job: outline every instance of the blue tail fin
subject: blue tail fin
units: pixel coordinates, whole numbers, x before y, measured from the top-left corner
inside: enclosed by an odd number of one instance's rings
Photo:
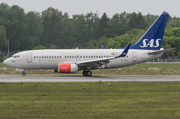
[[[166,25],[168,17],[168,14],[162,14],[152,25],[142,37],[138,42],[132,45],[131,45],[130,49],[135,49],[150,50],[160,50],[162,41],[163,39],[163,37]]]

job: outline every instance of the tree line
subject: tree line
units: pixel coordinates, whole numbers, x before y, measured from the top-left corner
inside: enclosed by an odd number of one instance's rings
[[[140,13],[129,13],[123,12],[114,14],[112,18],[109,18],[105,12],[100,18],[98,13],[93,13],[81,14],[73,15],[71,19],[67,13],[63,13],[57,9],[50,7],[40,13],[34,11],[30,11],[27,13],[24,12],[24,9],[16,5],[10,6],[5,3],[1,3],[0,6],[0,51],[19,51],[35,49],[53,48],[64,49],[70,49],[78,47],[81,48],[101,48],[101,46],[105,44],[107,48],[118,48],[126,46],[129,43],[134,43],[138,41],[141,36],[142,36],[152,23],[156,20],[158,16],[149,14],[144,16]],[[179,45],[180,37],[180,23],[179,18],[169,16],[167,26],[163,40],[162,47],[169,48],[176,47],[176,50],[169,52],[164,55],[168,56],[179,56],[180,44]]]

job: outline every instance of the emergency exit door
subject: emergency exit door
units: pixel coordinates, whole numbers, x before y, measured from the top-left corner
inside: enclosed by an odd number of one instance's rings
[[[27,54],[27,62],[30,63],[32,62],[32,54],[33,53],[29,52]]]
[[[137,62],[137,52],[132,52],[132,62]]]

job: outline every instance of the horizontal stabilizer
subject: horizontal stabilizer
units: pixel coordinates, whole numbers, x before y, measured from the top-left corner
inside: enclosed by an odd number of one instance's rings
[[[150,54],[154,55],[163,53],[164,52],[169,51],[174,49],[176,48],[171,48],[163,50],[162,50],[150,52],[147,54],[151,55]]]

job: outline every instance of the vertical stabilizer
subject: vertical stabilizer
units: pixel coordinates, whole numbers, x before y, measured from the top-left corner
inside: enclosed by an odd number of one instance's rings
[[[131,45],[130,49],[134,49],[149,50],[160,50],[162,41],[163,39],[165,29],[168,17],[168,14],[162,14],[152,25],[147,31],[141,38],[138,42],[132,45]]]

